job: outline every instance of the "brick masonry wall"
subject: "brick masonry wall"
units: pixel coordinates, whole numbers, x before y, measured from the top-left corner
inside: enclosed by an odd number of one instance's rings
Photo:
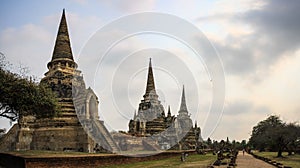
[[[144,161],[157,160],[166,158],[174,156],[178,156],[179,160],[182,152],[183,151],[166,151],[168,152],[163,152],[152,156],[142,157],[144,155],[139,155],[139,157],[135,157],[119,155],[89,155],[81,156],[79,155],[67,157],[57,157],[53,156],[49,157],[40,157],[42,156],[34,157],[27,157],[15,156],[10,154],[4,153],[0,153],[0,166],[7,167],[16,167],[37,168],[35,167],[44,168],[70,168],[93,167],[100,167],[102,166],[131,163]],[[186,151],[189,153],[195,153],[195,151]]]

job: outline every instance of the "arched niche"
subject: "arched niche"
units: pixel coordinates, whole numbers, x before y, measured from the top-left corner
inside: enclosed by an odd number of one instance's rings
[[[98,102],[97,98],[94,94],[90,93],[91,94],[88,94],[86,101],[86,119],[99,119],[98,110]]]

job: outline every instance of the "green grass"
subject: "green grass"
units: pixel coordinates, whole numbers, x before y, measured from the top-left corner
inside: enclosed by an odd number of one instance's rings
[[[257,155],[265,157],[276,161],[277,162],[281,163],[286,166],[290,166],[294,168],[296,168],[300,167],[300,156],[299,154],[295,154],[290,156],[289,157],[287,152],[283,152],[283,158],[277,158],[276,155],[277,157],[277,152],[253,152]]]
[[[180,157],[180,155],[177,156],[159,160],[149,161],[139,162],[127,164],[119,165],[112,165],[105,167],[108,168],[138,168],[143,167],[147,168],[166,167],[174,167],[172,168],[181,167],[206,167],[215,161],[216,157],[215,155],[209,154],[203,155],[193,154],[188,156],[186,161],[185,162],[181,162]]]
[[[216,155],[208,154],[204,155],[192,154],[188,156],[185,162],[181,162],[180,158],[180,154],[178,154],[178,156],[171,157],[158,160],[132,163],[120,165],[110,165],[105,167],[110,168],[135,168],[144,167],[148,168],[161,167],[175,167],[173,168],[180,167],[206,167],[211,164],[216,160]],[[28,151],[21,151],[7,152],[14,155],[30,158],[33,157],[72,157],[91,156],[96,156],[105,155],[107,156],[109,154],[93,154],[81,152],[73,152],[53,151],[32,150]]]

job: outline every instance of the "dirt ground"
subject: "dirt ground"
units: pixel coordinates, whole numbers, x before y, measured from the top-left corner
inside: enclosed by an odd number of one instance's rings
[[[244,156],[243,153],[240,151],[237,158],[236,162],[237,164],[237,168],[273,168],[275,167],[261,160],[255,158],[251,155],[245,152]]]

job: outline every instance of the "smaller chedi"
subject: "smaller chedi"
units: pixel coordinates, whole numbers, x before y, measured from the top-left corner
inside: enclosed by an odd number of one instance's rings
[[[150,59],[148,71],[148,76],[147,80],[146,91],[139,105],[137,114],[135,111],[133,119],[129,120],[129,129],[128,134],[138,137],[150,137],[155,140],[158,144],[160,149],[181,149],[179,150],[195,149],[198,143],[198,142],[202,140],[200,127],[197,126],[196,122],[194,127],[188,111],[186,103],[184,86],[183,88],[180,108],[177,117],[171,114],[170,105],[166,116],[164,108],[159,100],[156,91],[153,72],[152,66],[151,59]]]

